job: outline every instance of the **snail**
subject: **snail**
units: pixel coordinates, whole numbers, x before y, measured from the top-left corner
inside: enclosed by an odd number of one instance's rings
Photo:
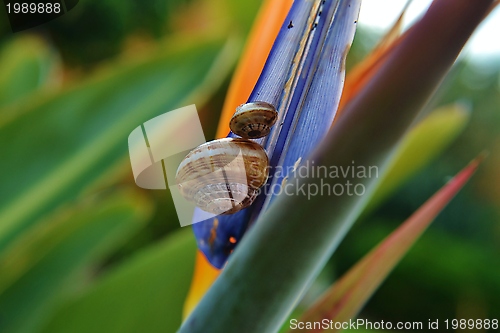
[[[277,119],[278,114],[274,106],[265,102],[252,102],[238,106],[235,113],[230,121],[230,128],[233,133],[246,139],[255,139],[263,137],[269,134],[272,126],[273,126]]]
[[[190,152],[179,165],[176,176],[177,185],[182,196],[204,210],[216,215],[227,214],[232,214],[251,205],[257,196],[259,188],[267,182],[269,160],[264,148],[259,144],[248,139],[255,139],[268,135],[277,118],[277,112],[273,105],[265,102],[252,102],[240,105],[237,109],[230,122],[231,131],[243,138],[227,138],[211,141],[201,145]]]
[[[226,138],[208,142],[197,147],[188,154],[178,167],[176,179],[181,195],[203,210],[217,215],[234,213],[252,204],[258,193],[258,189],[266,183],[268,176],[268,157],[263,147],[253,141],[237,138]]]

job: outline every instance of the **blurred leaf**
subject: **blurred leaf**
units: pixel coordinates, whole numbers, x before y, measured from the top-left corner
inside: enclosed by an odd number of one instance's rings
[[[144,251],[105,277],[98,283],[74,301],[64,306],[61,310],[52,320],[43,332],[52,333],[102,333],[130,333],[134,332],[161,333],[175,332],[181,323],[182,313],[182,306],[188,290],[193,271],[194,259],[196,251],[196,243],[190,229],[185,228],[149,249]]]
[[[56,83],[56,75],[59,70],[60,63],[57,54],[44,41],[37,37],[29,35],[22,35],[21,37],[13,39],[2,48],[0,52],[0,108],[8,104],[26,97],[31,93],[44,86]]]
[[[26,232],[11,246],[3,252],[0,258],[0,320],[0,332],[31,332],[43,323],[61,301],[64,292],[74,289],[74,283],[85,269],[103,258],[132,235],[149,218],[151,207],[143,198],[131,192],[122,192],[106,197],[96,197],[37,225]]]
[[[82,1],[62,19],[54,20],[40,27],[50,35],[61,51],[67,63],[80,63],[84,65],[88,65],[119,53],[125,39],[129,36],[135,34],[143,34],[146,38],[163,36],[167,30],[166,25],[177,9],[191,0],[153,0],[147,1],[133,0],[129,1],[109,0],[88,0]]]
[[[399,145],[396,152],[392,158],[389,167],[384,172],[378,185],[364,213],[366,213],[374,209],[390,195],[401,185],[413,175],[424,167],[443,151],[464,129],[470,117],[470,112],[463,104],[452,104],[438,108],[412,128]]]
[[[225,77],[232,65],[236,49],[229,43],[199,40],[186,41],[177,39],[166,45],[166,50],[158,50],[154,56],[135,63],[131,61],[116,66],[84,83],[35,103],[26,109],[18,110],[15,118],[0,118],[0,148],[2,155],[0,218],[0,250],[28,226],[41,216],[61,204],[75,199],[87,187],[118,163],[126,163],[128,134],[137,126],[157,115],[194,102],[203,103]],[[110,180],[115,176],[108,174]]]
[[[500,295],[500,258],[497,250],[485,248],[485,244],[472,242],[466,237],[458,237],[448,230],[441,230],[437,225],[425,233],[412,248],[405,259],[401,261],[369,302],[366,310],[370,317],[383,317],[390,316],[407,320],[428,320],[428,313],[435,314],[434,318],[444,318],[456,315],[456,306],[466,298],[475,298],[476,303],[471,302],[470,306],[475,307],[486,316],[500,313],[500,300],[497,295]],[[368,252],[372,246],[376,244],[394,229],[386,226],[395,222],[383,219],[375,221],[358,226],[356,235],[350,235],[349,240],[349,249],[344,248],[342,255],[342,266],[353,262]],[[402,293],[414,301],[406,304],[398,304]],[[443,212],[435,223],[443,222],[444,212],[452,210],[452,204]],[[479,219],[473,226],[480,228],[484,220]],[[460,197],[465,198],[468,190],[464,189]],[[424,304],[427,311],[417,311]],[[428,302],[429,297],[433,297],[433,302]],[[453,205],[457,204],[458,200],[453,200]],[[477,184],[477,178],[474,178],[474,184]]]
[[[239,29],[243,30],[244,33],[247,33],[252,28],[255,21],[256,14],[258,13],[260,7],[264,4],[266,0],[248,0],[240,1],[222,0],[221,2],[228,13],[233,19],[233,24],[239,23]],[[282,3],[282,7],[283,15],[286,16],[289,7],[289,0],[284,0]],[[265,24],[274,24],[269,22],[265,22]]]
[[[278,333],[287,333],[290,328],[290,320],[296,319],[297,318],[303,313],[304,309],[300,309],[300,305],[299,307],[295,308],[292,312],[288,317],[279,330]]]
[[[431,198],[397,229],[361,260],[351,269],[316,302],[298,321],[305,322],[312,322],[327,319],[337,322],[346,322],[355,317],[364,304],[425,230],[439,213],[459,191],[474,173],[480,163],[480,159],[476,159],[457,175]],[[305,329],[301,332],[311,332],[311,330]]]
[[[291,192],[298,194],[279,197],[246,234],[219,277],[181,327],[180,332],[227,332],[237,327],[240,332],[273,332],[277,331],[296,303],[327,261],[360,213],[376,183],[374,179],[347,177],[340,180],[336,178],[304,178],[299,176],[288,180],[287,184],[298,181],[298,186],[291,186]],[[435,0],[426,14],[405,34],[405,38],[387,55],[386,61],[368,84],[346,105],[343,115],[310,159],[317,165],[342,167],[345,171],[353,162],[366,168],[373,166],[384,168],[390,155],[411,124],[417,114],[451,67],[463,46],[482,19],[491,4],[491,0],[481,0],[472,2],[465,0]],[[344,184],[348,181],[366,186],[365,196],[348,195],[338,196],[310,196],[298,190],[301,185],[304,191],[313,186]]]

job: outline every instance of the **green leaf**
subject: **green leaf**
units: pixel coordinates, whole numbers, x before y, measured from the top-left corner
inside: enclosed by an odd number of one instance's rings
[[[31,93],[43,87],[52,85],[57,82],[57,75],[60,69],[60,62],[57,54],[44,41],[37,37],[29,35],[24,35],[20,37],[13,39],[2,48],[0,52],[0,108],[9,104],[27,97]]]
[[[232,255],[226,267],[198,305],[181,327],[180,332],[198,333],[229,332],[237,326],[239,332],[276,332],[319,272],[363,209],[376,183],[376,179],[356,178],[350,175],[342,179],[334,178],[303,178],[298,176],[288,180],[286,185],[291,184],[288,192],[298,194],[279,197],[247,233]],[[390,155],[413,121],[415,117],[451,67],[463,46],[485,15],[492,1],[482,0],[471,2],[467,0],[435,0],[425,15],[404,36],[385,58],[380,68],[369,83],[345,106],[344,111],[335,126],[310,159],[317,165],[347,169],[354,160],[357,166],[385,168]],[[363,196],[350,195],[324,195],[310,196],[298,191],[302,187],[306,193],[309,186],[343,185],[347,182],[365,185],[366,192]]]
[[[463,298],[472,295],[480,295],[481,302],[488,305],[489,313],[497,313],[500,309],[500,300],[496,295],[500,295],[500,259],[497,251],[493,248],[488,249],[483,242],[471,242],[438,228],[430,228],[426,233],[412,248],[391,274],[392,283],[396,281],[405,281],[393,287],[403,289],[418,285],[424,286],[419,290],[414,290],[415,294],[408,296],[413,297],[417,294],[424,298],[430,294],[434,294],[442,301],[429,305],[429,309],[435,312],[437,317],[441,316],[445,313],[453,313],[453,309],[437,309],[443,305],[442,300],[446,299],[451,302],[458,301],[464,301]],[[362,233],[357,228],[356,242],[350,244],[349,254],[347,260],[352,261],[356,257],[361,257],[371,249],[366,244],[376,244],[392,231],[386,226],[395,222],[391,220],[378,219],[372,223],[364,223]],[[401,289],[390,293],[395,297],[387,302],[394,302]],[[378,302],[370,305],[372,310],[383,301],[382,297],[378,297]],[[461,291],[474,290],[470,294],[464,295]],[[464,192],[462,198],[468,195]],[[417,269],[420,274],[414,274]],[[480,223],[476,223],[478,228]]]
[[[405,135],[402,141],[399,145],[394,155],[391,159],[390,164],[384,172],[371,199],[363,213],[366,214],[374,209],[397,189],[401,185],[413,175],[424,167],[443,151],[464,129],[470,117],[470,111],[462,104],[455,103],[441,107],[435,110],[422,120]]]
[[[86,333],[90,332],[99,333],[134,333],[138,332],[159,333],[166,333],[175,332],[181,323],[182,313],[182,305],[187,294],[193,273],[194,259],[196,251],[196,244],[191,230],[187,228],[174,234],[158,244],[138,254],[132,259],[105,277],[89,290],[72,302],[66,304],[43,331],[49,333]]]
[[[131,192],[125,191],[107,197],[97,196],[38,224],[26,232],[1,254],[0,261],[0,328],[0,332],[31,332],[44,322],[61,300],[64,293],[73,290],[74,282],[79,280],[83,271],[89,268],[120,245],[141,227],[150,215],[151,208],[145,198]]]
[[[89,186],[118,164],[127,165],[127,137],[132,130],[150,118],[188,104],[203,103],[223,79],[231,67],[237,51],[233,43],[226,43],[225,48],[222,41],[189,40],[173,40],[152,56],[137,62],[129,61],[97,74],[90,80],[33,104],[28,108],[16,111],[17,117],[0,117],[0,149],[2,156],[0,219],[0,250],[39,217],[62,204],[73,200]],[[107,173],[108,181],[121,175]]]
[[[305,322],[314,322],[326,319],[342,323],[354,318],[362,307],[397,264],[441,211],[461,189],[473,174],[481,161],[478,158],[458,174],[422,206],[408,219],[352,268],[330,288],[320,298],[298,321]],[[298,330],[304,332],[312,332],[312,330]],[[329,331],[341,331],[333,329]],[[314,330],[318,332],[323,330]]]

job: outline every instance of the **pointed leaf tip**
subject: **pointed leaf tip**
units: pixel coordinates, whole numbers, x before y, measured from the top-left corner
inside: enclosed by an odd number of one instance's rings
[[[458,192],[472,176],[486,156],[483,152],[470,163],[434,195],[397,229],[362,259],[329,289],[323,295],[298,321],[303,322],[309,322],[320,321],[326,318],[335,322],[345,322],[354,317],[368,300],[396,265],[403,257],[438,214]],[[299,332],[321,332],[324,330],[310,330],[304,329]]]

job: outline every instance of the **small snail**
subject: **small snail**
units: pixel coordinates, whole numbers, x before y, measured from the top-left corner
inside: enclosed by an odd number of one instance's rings
[[[269,134],[271,127],[273,126],[277,119],[278,114],[274,106],[265,102],[252,102],[238,106],[235,113],[230,121],[230,128],[233,133],[246,139],[255,139],[263,137]]]
[[[268,157],[263,147],[250,140],[235,138],[226,138],[208,142],[199,146],[190,152],[179,165],[176,176],[176,180],[181,194],[188,200],[193,202],[200,208],[206,211],[217,215],[224,214],[231,214],[249,206],[254,200],[258,193],[258,189],[266,183],[268,176]]]

